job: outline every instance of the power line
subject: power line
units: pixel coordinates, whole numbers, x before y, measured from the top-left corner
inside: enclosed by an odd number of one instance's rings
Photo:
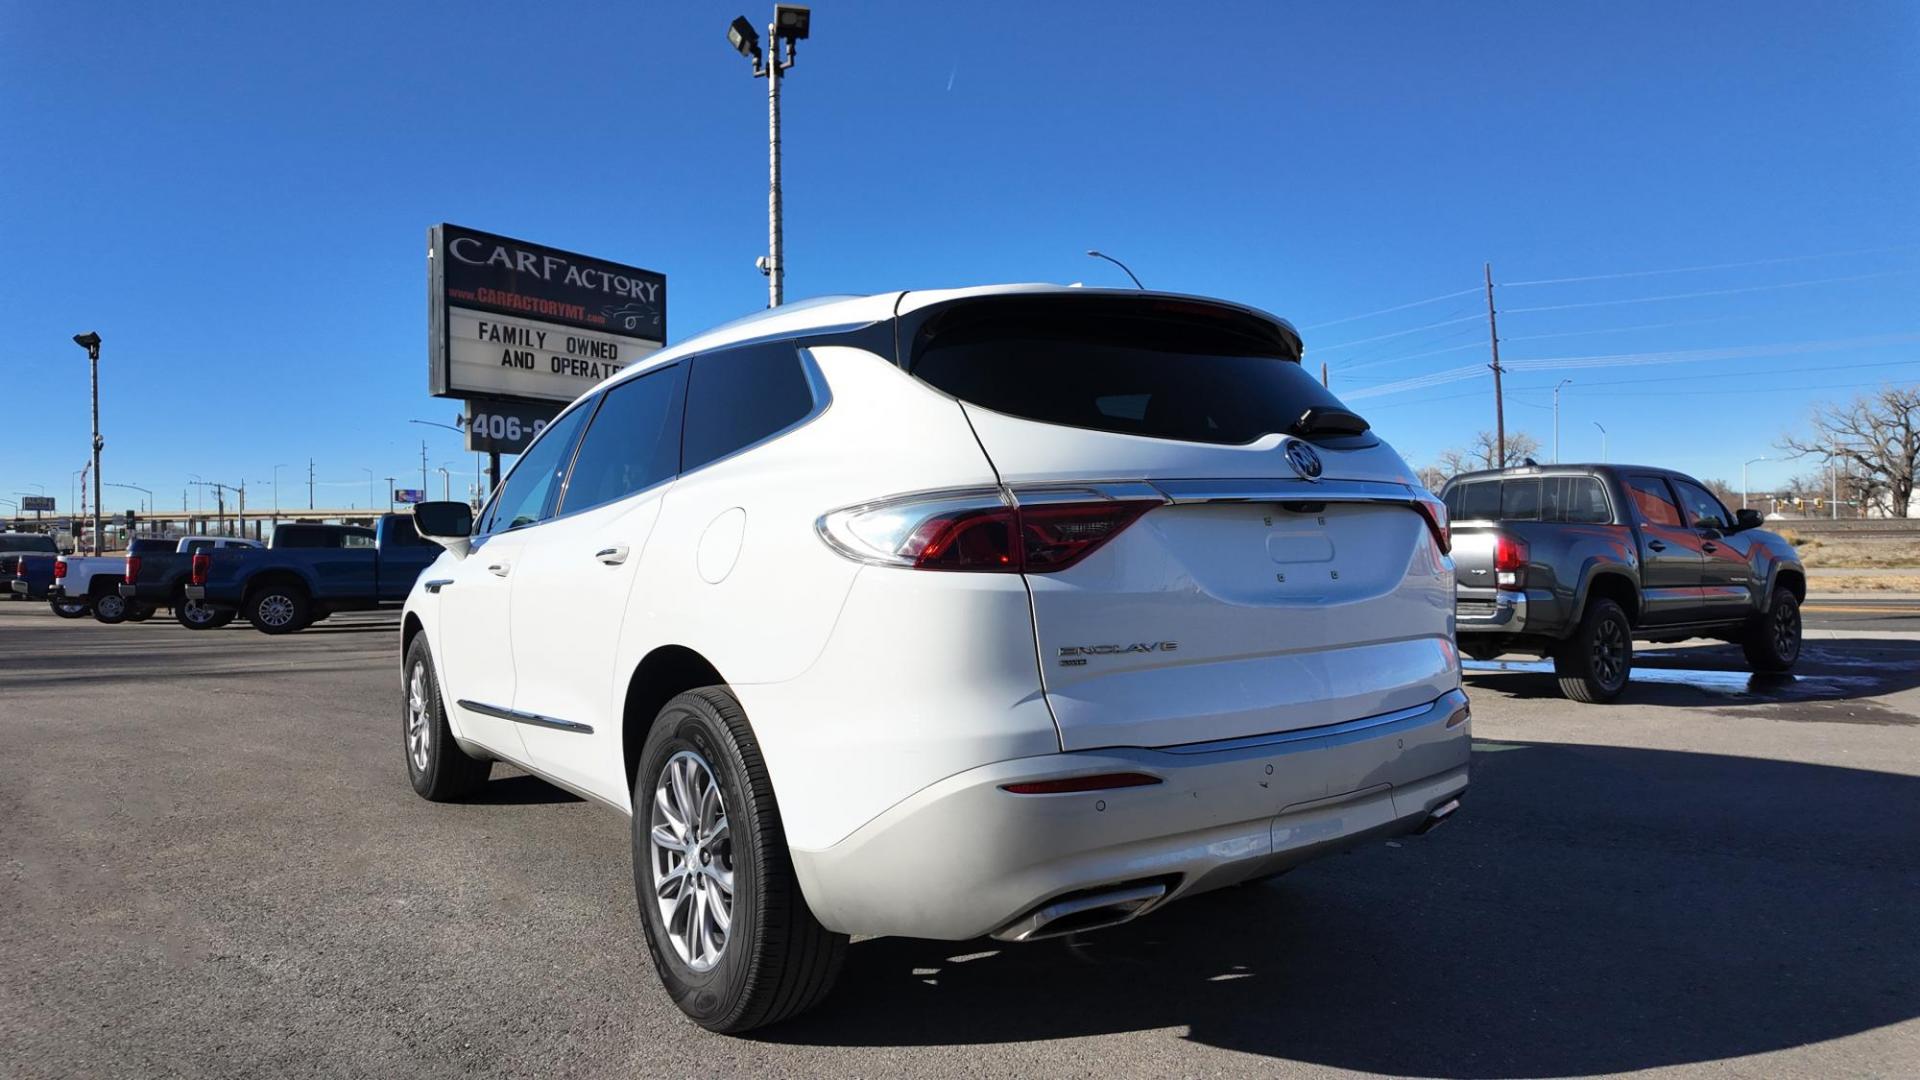
[[[1726,315],[1699,319],[1678,320],[1614,327],[1599,328],[1538,334],[1504,336],[1502,340],[1509,343],[1523,341],[1615,333],[1732,321],[1743,316]]]
[[[1575,309],[1751,293],[1828,284],[1842,283],[1904,275],[1920,272],[1920,268],[1882,272],[1715,290],[1709,290],[1641,297],[1515,308],[1507,309],[1508,314]]]
[[[1665,391],[1668,395],[1678,396],[1727,395],[1841,389],[1864,387],[1879,387],[1888,385],[1888,380],[1884,380],[1847,384],[1809,384],[1790,386],[1741,388],[1706,390]],[[1632,391],[1617,391],[1593,396],[1630,396],[1639,393]]]
[[[1316,346],[1308,351],[1316,355],[1326,351],[1400,337],[1429,330],[1470,321],[1477,321],[1482,317],[1477,314],[1468,314],[1458,318],[1452,318],[1408,329],[1330,345]]]
[[[1827,351],[1913,343],[1920,342],[1920,332],[1905,332],[1856,338],[1774,343],[1750,346],[1621,354],[1607,354],[1512,361],[1505,366],[1515,370],[1565,370],[1586,368],[1693,362]]]
[[[1821,365],[1768,369],[1765,374],[1770,375],[1819,371],[1855,370],[1920,365],[1920,359],[1855,364]],[[1712,379],[1728,379],[1728,375],[1724,373],[1701,374],[1597,381],[1579,384],[1584,388]],[[1510,392],[1515,394],[1534,392],[1547,393],[1550,389],[1543,386],[1514,388]]]
[[[1919,245],[1896,245],[1891,246],[1724,263],[1668,268],[1499,283],[1504,287],[1524,287],[1620,279],[1774,265],[1828,258],[1915,250]]]
[[[1479,291],[1478,287],[1471,288],[1351,316],[1301,327],[1301,331],[1308,331],[1355,321],[1404,310],[1475,293]]]

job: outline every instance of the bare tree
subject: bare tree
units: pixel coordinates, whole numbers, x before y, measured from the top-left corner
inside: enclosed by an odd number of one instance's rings
[[[1891,517],[1906,518],[1920,467],[1920,385],[1901,387],[1887,386],[1872,394],[1858,396],[1847,405],[1823,404],[1815,407],[1811,419],[1814,433],[1806,436],[1784,435],[1777,445],[1798,455],[1816,455],[1841,470],[1843,487],[1862,494],[1870,505]]]
[[[1497,439],[1494,431],[1478,431],[1469,447],[1445,450],[1439,456],[1436,468],[1449,477],[1476,470],[1518,466],[1539,453],[1541,445],[1538,439],[1524,432],[1510,431],[1506,439],[1506,453],[1504,459],[1498,458]]]
[[[1438,493],[1452,475],[1436,465],[1427,465],[1416,470],[1420,482],[1431,492]]]

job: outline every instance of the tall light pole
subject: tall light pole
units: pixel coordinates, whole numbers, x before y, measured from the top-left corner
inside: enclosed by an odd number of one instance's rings
[[[374,471],[367,467],[363,467],[363,471],[367,473],[369,481],[369,508],[370,512],[374,510],[377,499],[374,484]]]
[[[1744,461],[1742,467],[1742,498],[1741,509],[1748,509],[1748,466],[1753,463],[1770,460],[1767,456],[1761,456]]]
[[[442,475],[443,481],[443,499],[450,502],[450,472],[446,465],[444,464],[435,469]]]
[[[272,482],[274,494],[274,513],[276,526],[280,508],[278,502],[277,479],[279,468],[288,467],[284,462],[273,466],[273,477]]]
[[[769,307],[779,306],[783,301],[784,270],[780,145],[780,84],[785,71],[793,67],[797,41],[809,37],[810,9],[801,5],[775,4],[774,20],[767,27],[772,43],[772,56],[763,56],[759,37],[752,24],[744,16],[736,17],[729,26],[728,40],[737,51],[752,62],[754,76],[768,79],[769,123],[769,253],[756,261],[769,280]],[[779,57],[783,41],[785,50],[784,61]]]
[[[100,458],[104,443],[100,434],[98,392],[98,362],[100,353],[101,339],[96,331],[73,335],[72,341],[87,351],[90,363],[92,414],[92,454],[91,465],[94,483],[93,498],[93,554],[100,556],[104,537],[103,525],[100,507],[101,489]]]
[[[1572,382],[1571,377],[1560,381],[1554,389],[1554,463],[1558,464],[1560,460],[1560,423],[1559,402],[1561,389]]]
[[[1115,257],[1094,249],[1090,249],[1085,253],[1091,257],[1099,258],[1111,262],[1122,269],[1133,282],[1137,289],[1144,291],[1144,286],[1128,266]]]
[[[142,503],[141,509],[143,513],[147,512],[153,495],[152,490],[134,484],[114,482],[109,482],[104,486],[111,486],[129,489],[143,492],[147,498]]]
[[[1606,463],[1608,459],[1607,450],[1607,430],[1597,421],[1592,421],[1593,425],[1599,430],[1602,436],[1601,463]]]

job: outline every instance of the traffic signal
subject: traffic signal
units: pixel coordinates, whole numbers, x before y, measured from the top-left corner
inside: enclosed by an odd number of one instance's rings
[[[125,510],[125,527],[128,532],[132,532],[135,527],[135,512],[131,509]]]

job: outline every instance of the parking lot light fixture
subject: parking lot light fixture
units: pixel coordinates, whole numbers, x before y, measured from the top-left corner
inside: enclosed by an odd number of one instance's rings
[[[1748,467],[1753,463],[1771,460],[1765,455],[1745,460],[1742,466],[1741,506],[1742,510],[1748,508]]]
[[[1117,258],[1094,249],[1090,249],[1085,253],[1089,256],[1109,261],[1123,270],[1133,282],[1136,288],[1144,291],[1144,287],[1138,278],[1127,265]]]
[[[102,516],[100,511],[101,485],[100,457],[103,446],[99,424],[98,365],[102,338],[98,333],[90,331],[72,336],[74,343],[87,351],[89,357],[92,407],[92,453],[91,466],[94,484],[92,537],[94,554],[101,554],[104,535]]]
[[[729,26],[728,39],[734,49],[751,62],[753,76],[768,79],[769,136],[769,250],[755,262],[769,280],[769,307],[778,307],[784,300],[784,265],[781,174],[780,87],[784,72],[792,67],[796,57],[796,42],[810,36],[810,9],[801,5],[776,4],[773,22],[768,25],[771,53],[763,54],[759,37],[745,16],[736,17]],[[780,56],[783,43],[785,56]]]

